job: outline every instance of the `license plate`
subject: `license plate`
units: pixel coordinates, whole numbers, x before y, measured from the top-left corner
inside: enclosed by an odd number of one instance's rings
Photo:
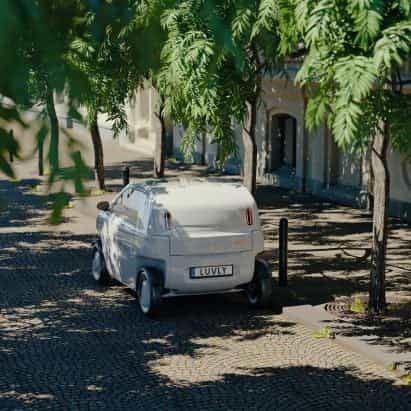
[[[233,265],[217,265],[216,266],[212,266],[190,267],[190,278],[203,278],[218,277],[233,276]]]

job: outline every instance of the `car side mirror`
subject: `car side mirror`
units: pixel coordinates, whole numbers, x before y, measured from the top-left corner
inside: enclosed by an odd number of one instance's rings
[[[101,210],[102,211],[109,211],[110,205],[108,201],[101,201],[97,203],[97,209]]]

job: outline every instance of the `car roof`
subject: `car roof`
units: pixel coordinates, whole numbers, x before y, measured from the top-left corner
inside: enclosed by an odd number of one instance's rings
[[[182,178],[177,178],[149,180],[142,182],[130,183],[129,187],[140,189],[148,193],[159,194],[163,194],[164,192],[179,191],[182,189],[193,188],[202,188],[207,189],[214,188],[231,190],[234,189],[245,188],[241,183],[232,181],[225,181],[220,179],[204,178],[199,178],[197,177],[193,178],[187,177],[189,178],[180,177]]]
[[[243,199],[248,204],[252,198],[247,189],[240,182],[225,181],[220,179],[202,178],[172,178],[170,179],[148,180],[143,182],[133,183],[129,185],[134,188],[145,192],[152,197],[157,204],[163,203],[187,201],[191,202],[204,196],[210,197],[214,197],[214,201],[224,202],[230,199],[237,201]]]

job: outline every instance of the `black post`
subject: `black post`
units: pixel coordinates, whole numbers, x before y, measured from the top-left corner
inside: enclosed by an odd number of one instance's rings
[[[129,184],[130,178],[130,171],[129,167],[125,166],[122,173],[123,181],[123,187],[124,187]]]
[[[13,154],[12,148],[10,146],[9,151],[9,159],[11,163],[12,163],[14,159]],[[13,139],[13,135],[14,133],[12,128],[9,132],[10,136],[10,144],[12,144]]]
[[[279,233],[279,287],[287,287],[287,273],[288,251],[288,222],[287,218],[283,218],[280,220]]]

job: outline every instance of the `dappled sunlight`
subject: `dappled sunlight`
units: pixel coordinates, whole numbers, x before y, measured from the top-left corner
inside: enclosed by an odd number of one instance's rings
[[[274,276],[276,276],[278,260],[278,229],[280,218],[287,217],[289,224],[289,284],[290,292],[294,291],[295,297],[291,300],[295,303],[308,303],[317,304],[333,300],[337,296],[351,294],[368,289],[370,261],[367,251],[371,246],[371,217],[367,211],[347,207],[320,200],[313,196],[267,186],[258,186],[257,201],[260,207],[261,219],[266,239],[264,256],[273,267]],[[387,262],[387,290],[392,291],[411,293],[411,225],[392,219],[390,223]]]
[[[328,409],[338,405],[328,394],[333,390],[348,404],[379,404],[386,398],[397,398],[404,403],[409,403],[407,394],[402,388],[394,387],[391,373],[339,348],[332,341],[314,340],[309,331],[268,310],[256,311],[248,306],[241,295],[192,297],[166,300],[160,316],[153,320],[140,314],[133,292],[114,281],[109,288],[96,285],[90,274],[91,254],[90,242],[94,237],[94,223],[82,228],[90,234],[74,234],[67,231],[83,222],[75,215],[78,209],[68,210],[68,222],[54,230],[44,226],[28,226],[36,216],[21,207],[16,210],[16,227],[1,226],[0,273],[5,287],[0,288],[0,354],[7,373],[7,386],[0,386],[0,404],[10,409],[33,408],[57,409],[73,399],[73,408],[92,403],[99,407],[114,404],[123,409],[126,401],[158,409],[183,409],[188,403],[199,409],[221,409],[222,404],[233,409],[263,409],[269,404],[271,409],[316,407]],[[290,226],[289,289],[275,291],[278,299],[282,291],[293,293],[296,303],[330,301],[335,295],[355,293],[368,287],[368,261],[361,259],[364,245],[369,241],[369,217],[364,212],[321,202],[270,187],[264,194],[261,205],[261,216],[266,236],[266,255],[276,275],[279,218],[288,217]],[[397,267],[406,267],[411,248],[407,226],[396,224],[391,234],[396,243],[390,243],[390,269],[388,289],[409,291],[408,272]],[[152,173],[151,161],[132,161],[131,156],[123,163],[131,165],[132,179],[144,178]],[[176,164],[168,173],[171,177],[182,172],[193,175],[205,175],[205,168]],[[111,187],[117,189],[121,184],[119,163],[108,167]],[[40,193],[33,194],[26,184],[22,198],[36,205]],[[312,392],[316,392],[314,403]]]
[[[176,384],[185,383],[192,383],[221,380],[225,373],[236,372],[242,373],[240,364],[248,364],[252,368],[247,368],[247,374],[255,367],[262,366],[268,362],[276,366],[282,361],[281,352],[288,350],[294,338],[293,324],[283,320],[271,318],[265,326],[245,329],[232,330],[229,335],[214,335],[199,337],[193,337],[189,343],[195,347],[195,353],[182,351],[178,351],[173,354],[170,353],[170,342],[168,338],[159,341],[149,340],[144,343],[150,344],[155,343],[169,354],[149,361],[148,366],[152,372],[162,375]],[[264,351],[264,355],[259,354],[256,346],[257,342]],[[148,356],[153,355],[149,350]]]

